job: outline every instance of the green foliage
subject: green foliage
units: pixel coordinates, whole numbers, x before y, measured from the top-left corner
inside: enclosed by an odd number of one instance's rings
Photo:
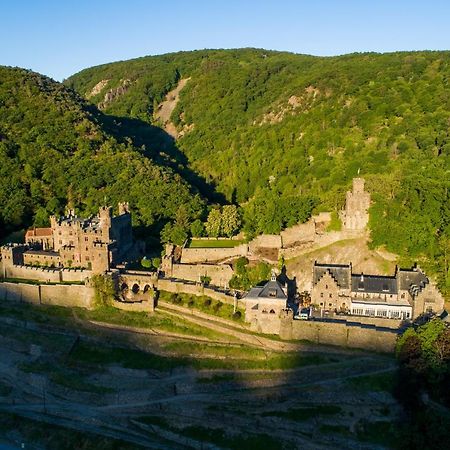
[[[209,237],[217,237],[220,235],[222,227],[222,215],[219,209],[212,209],[208,215],[207,222],[206,220],[205,227],[206,231]]]
[[[248,290],[252,287],[262,283],[260,282],[266,281],[270,278],[271,266],[264,262],[260,262],[252,266],[248,265],[248,260],[244,257],[240,257],[235,264],[235,273],[231,279],[229,284],[231,288],[241,290]]]
[[[95,303],[96,307],[100,307],[111,306],[116,294],[115,286],[114,285],[114,281],[111,276],[107,275],[92,275],[91,281],[95,294]]]
[[[191,225],[190,230],[192,236],[195,237],[200,237],[204,236],[205,230],[204,224],[203,223],[200,219],[196,219]]]
[[[450,405],[450,397],[448,393],[447,385],[450,380],[450,331],[441,320],[436,318],[421,326],[416,329],[410,328],[398,339],[396,352],[400,365],[400,370],[403,375],[408,377],[408,382],[401,386],[400,395],[408,395],[405,391],[417,389],[415,392],[409,392],[414,398],[418,395],[421,389],[426,389],[436,398]]]
[[[384,54],[365,53],[323,58],[257,49],[183,52],[109,64],[85,70],[68,79],[67,84],[85,96],[100,80],[110,80],[104,90],[91,99],[95,103],[101,101],[106,91],[118,86],[124,78],[132,80],[127,92],[106,106],[105,112],[151,121],[154,108],[179,79],[190,77],[171,119],[180,127],[193,125],[193,129],[177,141],[177,145],[197,173],[212,181],[228,201],[242,205],[245,230],[252,236],[263,232],[276,233],[284,227],[307,218],[310,211],[308,199],[320,210],[338,211],[342,206],[352,178],[361,170],[374,199],[370,223],[373,242],[410,259],[424,259],[427,270],[439,274],[440,287],[450,291],[450,280],[445,239],[449,238],[450,137],[448,130],[450,95],[447,84],[450,73],[450,52],[403,52]],[[24,213],[14,200],[8,203],[8,220],[13,221]],[[19,190],[17,196],[27,194]]]
[[[200,278],[200,282],[205,285],[209,285],[211,281],[211,277],[207,276],[201,276]]]
[[[114,205],[121,201],[129,201],[132,206],[134,225],[147,227],[150,232],[157,235],[166,221],[176,221],[180,210],[185,209],[188,220],[197,218],[203,211],[204,203],[185,181],[171,169],[149,158],[122,136],[114,136],[107,125],[109,119],[70,90],[48,78],[25,70],[0,67],[0,234],[32,225],[40,226],[48,224],[48,215],[61,214],[67,205],[75,208],[80,214],[89,215],[96,213],[105,202]]]
[[[238,210],[235,205],[226,205],[222,208],[221,227],[221,232],[223,236],[231,237],[240,229],[241,223]]]
[[[141,259],[141,266],[144,268],[149,269],[153,268],[152,260],[145,257]]]

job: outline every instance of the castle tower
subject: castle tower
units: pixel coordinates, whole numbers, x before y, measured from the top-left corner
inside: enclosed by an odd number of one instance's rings
[[[345,230],[359,231],[364,230],[368,223],[369,217],[368,210],[370,206],[370,194],[364,190],[365,180],[362,178],[353,178],[353,190],[346,193],[346,203],[345,210],[342,215],[343,224]]]
[[[110,207],[104,206],[99,208],[99,214],[100,224],[102,236],[102,241],[105,242],[109,242],[110,238],[110,232],[112,221],[112,208]]]
[[[130,213],[129,204],[128,202],[119,202],[118,205],[119,215],[122,215]]]

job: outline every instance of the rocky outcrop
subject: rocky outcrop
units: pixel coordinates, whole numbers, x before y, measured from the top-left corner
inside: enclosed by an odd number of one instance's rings
[[[117,98],[123,95],[127,92],[129,88],[132,83],[129,79],[125,79],[120,81],[120,85],[115,88],[109,89],[104,96],[104,100],[97,105],[100,110],[104,109]]]
[[[108,78],[104,80],[102,80],[95,85],[90,92],[87,93],[86,96],[87,99],[91,98],[97,95],[106,87],[109,82]]]

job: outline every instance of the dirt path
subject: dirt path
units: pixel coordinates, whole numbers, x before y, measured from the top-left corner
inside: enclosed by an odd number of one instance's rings
[[[177,86],[172,90],[168,92],[164,101],[159,105],[157,110],[155,113],[155,118],[161,122],[164,129],[167,133],[176,139],[178,137],[178,133],[176,127],[170,120],[171,115],[175,108],[179,100],[179,95],[181,91],[189,80],[191,78],[186,78],[184,79],[180,79]]]
[[[224,334],[228,334],[250,345],[259,347],[267,350],[280,351],[300,351],[315,352],[322,351],[327,353],[346,354],[355,354],[355,349],[349,350],[321,345],[307,344],[273,340],[256,334],[251,334],[244,330],[242,326],[235,325],[230,322],[225,325],[220,318],[207,316],[201,312],[164,302],[160,302],[160,307],[162,307],[165,313],[184,319],[196,324]],[[364,354],[363,350],[360,355]]]

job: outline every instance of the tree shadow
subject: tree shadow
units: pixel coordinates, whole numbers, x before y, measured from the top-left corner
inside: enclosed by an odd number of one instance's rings
[[[211,180],[207,180],[189,167],[189,162],[186,156],[178,147],[175,139],[163,129],[159,127],[148,123],[140,119],[109,115],[101,113],[98,118],[103,128],[120,142],[125,143],[131,142],[144,156],[163,166],[170,167],[173,171],[181,176],[197,190],[200,194],[213,203],[226,203],[226,199],[224,195],[216,191],[216,184]]]

